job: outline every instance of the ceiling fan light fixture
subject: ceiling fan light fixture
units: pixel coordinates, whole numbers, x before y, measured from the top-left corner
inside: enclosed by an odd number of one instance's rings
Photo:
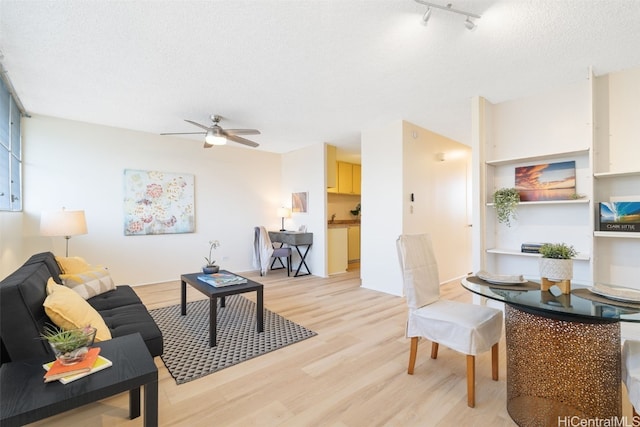
[[[209,129],[206,134],[205,138],[205,142],[208,144],[215,145],[224,145],[227,143],[227,139],[223,136],[217,134],[211,129]]]

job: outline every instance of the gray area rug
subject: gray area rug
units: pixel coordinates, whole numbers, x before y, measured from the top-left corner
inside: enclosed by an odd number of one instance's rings
[[[162,332],[164,341],[164,352],[161,357],[165,365],[178,384],[182,384],[239,363],[316,335],[316,333],[281,316],[266,309],[264,311],[264,333],[256,332],[256,304],[241,295],[227,296],[225,308],[218,307],[217,330],[217,347],[209,347],[209,300],[201,300],[187,303],[187,316],[180,315],[180,304],[149,311]]]

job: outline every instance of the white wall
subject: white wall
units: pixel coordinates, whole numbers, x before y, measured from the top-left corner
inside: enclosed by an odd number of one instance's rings
[[[361,275],[363,287],[402,296],[402,281],[395,243],[400,234],[430,233],[436,250],[441,283],[467,274],[471,266],[470,255],[470,231],[468,227],[467,204],[468,170],[471,154],[469,147],[414,125],[399,120],[377,129],[362,132],[362,205],[363,213],[361,221]],[[440,162],[437,157],[438,152],[449,156],[449,161]],[[410,193],[414,193],[415,201],[410,200]]]
[[[402,232],[403,211],[402,132],[402,121],[398,120],[376,129],[363,131],[361,136],[362,180],[361,259],[361,278],[363,287],[396,295],[402,295],[402,285],[395,243],[396,239]]]
[[[24,213],[0,213],[0,229],[2,233],[2,277],[8,275],[33,253],[50,250],[57,255],[64,255],[64,238],[39,236],[40,211],[61,209],[85,209],[89,234],[70,239],[69,255],[84,256],[88,262],[108,266],[116,283],[138,284],[177,280],[181,273],[198,271],[208,253],[208,240],[217,239],[222,245],[215,256],[222,268],[238,271],[252,270],[253,227],[260,224],[279,230],[280,222],[275,213],[282,200],[282,161],[280,155],[230,145],[203,150],[201,141],[163,136],[42,116],[23,119],[24,175]],[[196,229],[194,233],[141,236],[123,236],[123,169],[154,170],[195,174]],[[14,229],[22,222],[21,234]]]
[[[324,142],[282,155],[282,199],[280,203],[282,206],[291,207],[292,202],[291,197],[292,192],[308,192],[308,213],[292,213],[292,217],[285,221],[285,230],[297,230],[301,225],[305,225],[308,232],[313,233],[313,244],[307,257],[306,262],[310,269],[312,274],[323,277],[327,277],[326,252],[327,243],[326,232],[326,219],[325,150]],[[293,264],[295,269],[299,263],[299,257],[294,250]],[[300,273],[304,272],[303,266]]]
[[[409,234],[430,233],[438,265],[441,284],[464,276],[471,271],[471,235],[467,208],[468,168],[471,162],[471,151],[470,147],[410,123],[403,122],[403,142],[404,152],[403,169],[404,173],[403,210],[403,233]],[[414,202],[410,200],[410,193],[414,193]]]

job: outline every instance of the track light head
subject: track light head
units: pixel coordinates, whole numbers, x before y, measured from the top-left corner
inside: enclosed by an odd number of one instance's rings
[[[470,31],[474,30],[476,28],[476,24],[470,20],[471,19],[467,16],[466,20],[464,22],[465,27]]]
[[[432,9],[431,7],[428,7],[426,11],[423,16],[423,23],[426,25],[430,18],[431,17]]]

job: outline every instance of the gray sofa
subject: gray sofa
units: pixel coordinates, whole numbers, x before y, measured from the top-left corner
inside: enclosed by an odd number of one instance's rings
[[[49,251],[32,256],[17,270],[0,282],[0,363],[11,362],[45,356],[54,356],[50,346],[39,337],[46,324],[53,324],[45,312],[43,305],[46,296],[46,285],[50,276],[59,284],[63,284],[60,277],[61,272],[53,254]],[[139,332],[153,358],[163,353],[163,338],[161,332],[146,308],[130,286],[121,286],[91,298],[86,301],[101,314],[113,338]]]

